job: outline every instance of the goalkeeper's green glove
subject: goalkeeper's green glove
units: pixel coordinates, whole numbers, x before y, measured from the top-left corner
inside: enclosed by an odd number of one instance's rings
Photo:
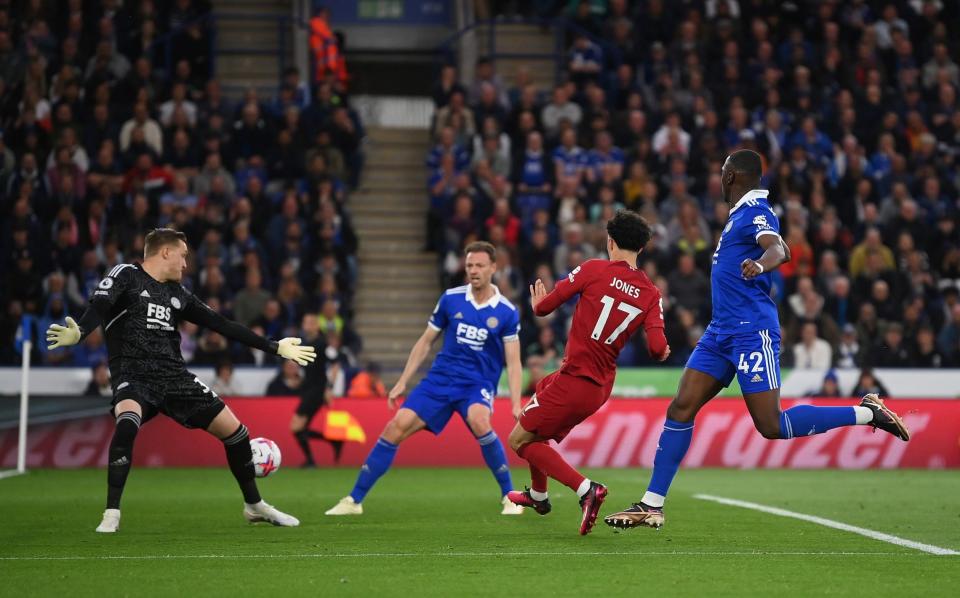
[[[52,344],[48,345],[48,350],[52,350],[59,347],[71,346],[77,344],[81,337],[81,332],[78,325],[74,319],[69,316],[65,318],[66,327],[55,323],[52,324],[48,327],[46,340]]]
[[[303,366],[316,360],[316,353],[314,347],[310,346],[301,346],[301,338],[291,337],[287,337],[278,341],[277,354],[286,359],[292,360]]]

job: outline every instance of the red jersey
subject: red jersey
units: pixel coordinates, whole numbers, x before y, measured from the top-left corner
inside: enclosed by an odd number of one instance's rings
[[[613,383],[616,371],[616,359],[630,337],[643,325],[647,332],[649,348],[654,357],[662,356],[666,348],[666,340],[663,332],[664,324],[660,292],[644,272],[632,267],[625,261],[612,261],[594,259],[586,261],[557,283],[554,288],[535,308],[536,316],[545,316],[577,294],[581,294],[575,310],[560,371],[570,375],[588,378],[603,386]]]

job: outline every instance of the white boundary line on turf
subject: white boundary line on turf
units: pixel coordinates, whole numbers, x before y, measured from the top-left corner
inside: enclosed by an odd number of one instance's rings
[[[15,469],[10,470],[0,471],[0,479],[3,479],[11,477],[15,477],[15,476],[24,474],[27,472],[22,472]]]
[[[331,553],[231,555],[221,554],[177,555],[134,555],[68,556],[20,556],[0,557],[0,561],[85,561],[108,560],[191,560],[220,559],[225,560],[238,559],[303,559],[326,558],[355,558],[472,557],[582,556],[770,556],[905,556],[913,553],[897,552],[804,551],[622,551],[607,552],[597,551],[527,552],[448,552],[425,553]]]
[[[798,519],[827,527],[857,534],[873,539],[935,555],[960,555],[960,552],[950,549],[909,540],[892,535],[816,516],[804,514],[783,509],[750,502],[704,494],[694,494],[694,498],[762,512],[783,517]]]

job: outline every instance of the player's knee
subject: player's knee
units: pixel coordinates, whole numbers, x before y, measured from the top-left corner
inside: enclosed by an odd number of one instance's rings
[[[484,436],[490,433],[492,429],[489,416],[474,416],[468,418],[468,425],[475,436],[478,437]]]
[[[511,433],[508,438],[508,443],[511,449],[516,452],[519,452],[522,447],[527,443],[527,439],[523,433],[519,431],[515,428]]]
[[[781,439],[779,419],[776,421],[755,421],[756,428],[765,439]]]
[[[696,411],[692,405],[687,405],[680,401],[678,397],[673,400],[669,406],[667,412],[667,418],[676,422],[692,422],[696,415]]]
[[[387,423],[380,437],[393,444],[398,444],[403,438],[406,431],[405,427],[395,419],[394,419]]]

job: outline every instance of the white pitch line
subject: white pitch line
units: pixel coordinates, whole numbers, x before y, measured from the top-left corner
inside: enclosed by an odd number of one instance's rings
[[[950,549],[922,543],[902,538],[892,535],[816,516],[791,511],[784,509],[741,500],[727,498],[704,494],[694,494],[694,498],[758,511],[783,517],[798,519],[827,527],[857,534],[873,539],[935,555],[960,555],[960,552]]]
[[[12,477],[26,473],[27,472],[21,472],[15,469],[14,470],[0,471],[0,479],[9,478],[7,477]]]
[[[0,561],[85,561],[108,560],[196,560],[218,559],[222,560],[241,559],[308,559],[331,558],[355,558],[478,557],[578,556],[734,556],[903,556],[911,553],[897,552],[806,551],[631,551],[627,552],[575,551],[558,552],[452,552],[416,553],[339,553],[275,554],[237,555],[215,554],[181,555],[119,555],[35,556],[22,556],[0,557]]]

